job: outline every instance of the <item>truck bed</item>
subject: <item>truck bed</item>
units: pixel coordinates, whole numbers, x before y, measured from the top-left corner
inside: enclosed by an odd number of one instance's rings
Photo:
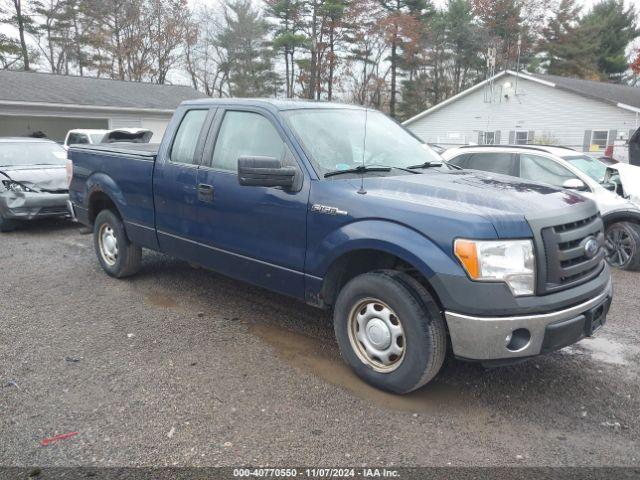
[[[160,144],[150,143],[118,142],[113,143],[107,143],[88,145],[74,145],[71,149],[75,150],[95,152],[99,154],[111,154],[132,156],[140,156],[155,160],[160,146]]]
[[[92,212],[88,210],[89,199],[94,195],[106,195],[116,203],[115,207],[124,220],[124,224],[129,238],[140,245],[150,248],[158,248],[155,232],[154,197],[153,192],[153,172],[159,144],[152,144],[119,142],[110,144],[84,145],[73,146],[69,149],[68,157],[73,163],[74,176],[70,192],[70,199],[76,206],[76,215],[82,222],[91,219]]]

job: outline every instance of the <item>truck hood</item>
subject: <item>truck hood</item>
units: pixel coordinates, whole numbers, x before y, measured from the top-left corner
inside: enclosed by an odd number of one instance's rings
[[[528,231],[528,227],[524,219],[531,217],[540,218],[547,214],[551,217],[560,213],[575,205],[583,205],[590,200],[575,192],[555,188],[539,183],[524,181],[518,178],[469,170],[448,172],[428,171],[419,175],[408,175],[389,177],[366,178],[365,185],[368,194],[402,201],[422,204],[426,207],[479,215],[491,221],[499,237],[508,237],[522,235]]]
[[[66,177],[66,170],[64,166],[50,165],[33,165],[31,166],[7,167],[0,167],[0,181],[8,179],[21,183],[25,186],[38,191],[54,193],[67,193],[68,187]]]

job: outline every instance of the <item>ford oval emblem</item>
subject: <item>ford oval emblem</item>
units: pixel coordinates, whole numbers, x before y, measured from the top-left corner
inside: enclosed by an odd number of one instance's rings
[[[599,248],[599,244],[596,238],[592,237],[589,237],[584,244],[584,253],[587,258],[591,258],[595,257],[598,252]]]

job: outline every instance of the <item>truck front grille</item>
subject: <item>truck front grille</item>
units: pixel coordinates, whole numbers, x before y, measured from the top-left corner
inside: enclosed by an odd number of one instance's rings
[[[598,213],[576,221],[543,228],[541,234],[546,259],[545,274],[539,277],[538,286],[540,293],[549,293],[567,288],[585,282],[599,274],[603,267],[604,259],[604,232],[603,223]],[[595,255],[589,255],[584,247],[590,238],[595,238],[599,244]]]

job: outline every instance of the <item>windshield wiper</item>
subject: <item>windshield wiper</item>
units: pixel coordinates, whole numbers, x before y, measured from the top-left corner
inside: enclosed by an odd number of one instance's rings
[[[443,166],[443,163],[441,162],[428,161],[421,164],[409,166],[405,168],[412,169],[423,169],[435,167],[439,167]]]
[[[331,171],[324,174],[325,178],[337,175],[353,173],[357,174],[361,174],[369,172],[387,172],[391,170],[391,167],[370,167],[361,165],[354,168],[341,170]]]

